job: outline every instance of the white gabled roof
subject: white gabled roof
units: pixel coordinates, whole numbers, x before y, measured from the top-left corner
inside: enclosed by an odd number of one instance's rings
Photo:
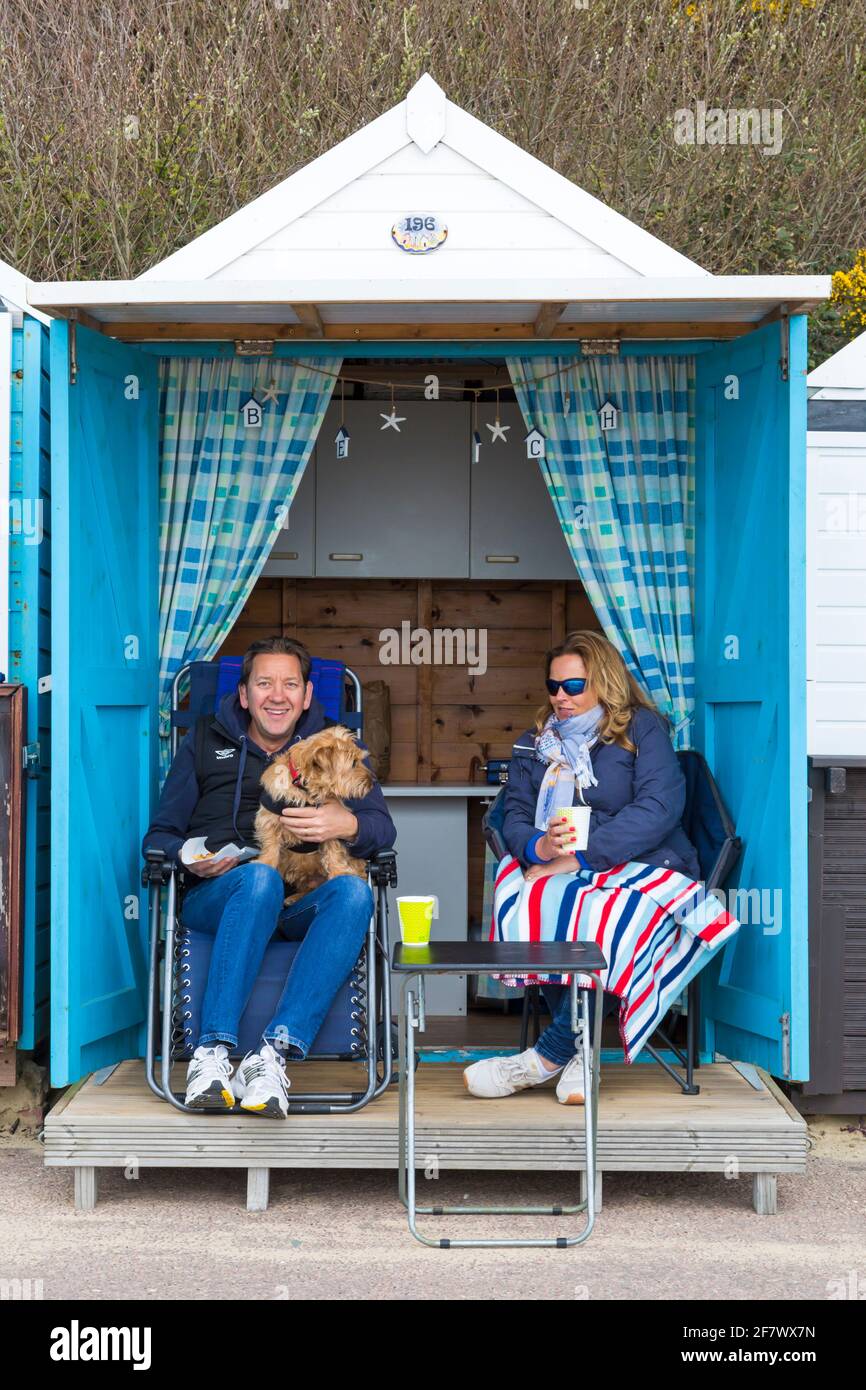
[[[127,339],[260,337],[256,329],[274,325],[274,337],[291,338],[460,337],[473,328],[492,340],[590,335],[657,338],[706,336],[714,324],[733,335],[786,312],[804,312],[830,295],[830,276],[715,276],[611,209],[449,101],[430,75],[424,75],[402,102],[133,281],[45,282],[31,288],[29,302]],[[447,227],[447,240],[428,254],[410,254],[396,246],[390,230],[405,214],[434,213]]]
[[[703,275],[702,268],[605,205],[451,102],[432,78],[425,73],[402,102],[140,276],[141,280],[289,280],[405,276],[407,262],[423,263],[430,281],[527,275],[542,268],[545,275],[568,273],[578,278],[595,277]],[[439,250],[422,256],[409,256],[392,242],[389,228],[404,213],[420,211],[436,213],[449,227],[448,240]]]
[[[811,397],[831,399],[838,393],[841,399],[866,398],[866,331],[843,347],[812,371],[807,378],[807,385]]]
[[[0,258],[0,299],[9,311],[27,312],[47,325],[51,322],[49,316],[32,307],[28,301],[28,289],[33,282],[5,261]]]

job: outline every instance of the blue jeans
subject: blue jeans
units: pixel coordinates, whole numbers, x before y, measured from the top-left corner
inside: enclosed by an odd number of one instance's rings
[[[221,1042],[237,1048],[240,1021],[259,972],[266,947],[273,936],[302,942],[295,956],[274,1015],[263,1032],[264,1039],[294,1057],[306,1057],[340,986],[347,980],[362,947],[375,903],[367,881],[354,876],[341,876],[327,882],[284,909],[285,886],[277,870],[254,861],[240,865],[213,879],[204,879],[186,892],[180,913],[185,927],[215,936],[201,1014],[201,1031],[197,1045],[206,1046]]]
[[[551,1023],[541,1034],[534,1048],[547,1060],[564,1066],[576,1053],[576,1038],[571,1028],[570,986],[558,984],[547,984],[540,987],[551,1014]],[[619,1007],[619,999],[614,993],[603,991],[603,1019]],[[591,1032],[594,1025],[596,990],[589,990],[589,1019]]]

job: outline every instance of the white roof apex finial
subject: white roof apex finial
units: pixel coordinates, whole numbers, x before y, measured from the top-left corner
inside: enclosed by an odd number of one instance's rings
[[[425,72],[406,96],[406,127],[408,135],[424,154],[428,154],[445,136],[447,100],[443,91],[429,74]]]

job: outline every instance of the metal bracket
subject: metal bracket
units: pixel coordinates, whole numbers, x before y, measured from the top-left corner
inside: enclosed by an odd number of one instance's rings
[[[77,310],[70,310],[68,339],[69,349],[69,385],[75,385],[77,381],[78,371],[77,346]]]
[[[27,777],[35,779],[39,777],[41,769],[41,765],[40,746],[39,742],[32,742],[24,745],[23,750],[23,768]]]
[[[786,1078],[790,1078],[790,1014],[787,1011],[780,1016],[780,1022],[782,1026],[782,1070],[783,1074]]]
[[[790,360],[790,322],[787,308],[782,308],[780,316],[780,357],[779,361],[780,377],[783,382],[787,382],[789,378]]]
[[[620,341],[616,339],[593,339],[585,340],[581,339],[580,343],[582,356],[586,358],[607,355],[618,356],[620,351]]]
[[[269,356],[273,354],[274,340],[234,340],[235,351],[237,356]]]
[[[52,688],[52,678],[50,673],[37,678],[37,693],[41,694],[50,692]]]

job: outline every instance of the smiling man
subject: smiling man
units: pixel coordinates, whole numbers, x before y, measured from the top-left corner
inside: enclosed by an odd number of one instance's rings
[[[285,1057],[305,1057],[338,991],[357,960],[374,905],[367,881],[349,875],[330,880],[285,909],[282,905],[288,889],[275,868],[236,858],[185,866],[186,884],[181,916],[186,927],[215,935],[201,1015],[201,1031],[187,1075],[186,1103],[197,1108],[232,1108],[237,1100],[243,1110],[284,1118],[288,1111]],[[179,860],[180,847],[189,836],[205,836],[208,850],[217,851],[229,843],[256,848],[253,824],[259,805],[261,775],[273,758],[297,742],[336,722],[326,717],[309,681],[311,658],[303,643],[275,636],[252,645],[245,654],[237,691],[224,696],[215,715],[200,717],[179,747],[165,782],[156,814],[144,838],[143,849],[162,849],[170,860]],[[365,797],[344,803],[334,800],[316,808],[287,808],[281,813],[311,850],[324,839],[342,839],[351,855],[364,859],[395,844],[396,832],[378,782]],[[266,946],[274,933],[301,942],[274,1016],[265,1029],[260,1050],[246,1055],[233,1077],[228,1053],[237,1046],[239,1023],[259,971]]]

